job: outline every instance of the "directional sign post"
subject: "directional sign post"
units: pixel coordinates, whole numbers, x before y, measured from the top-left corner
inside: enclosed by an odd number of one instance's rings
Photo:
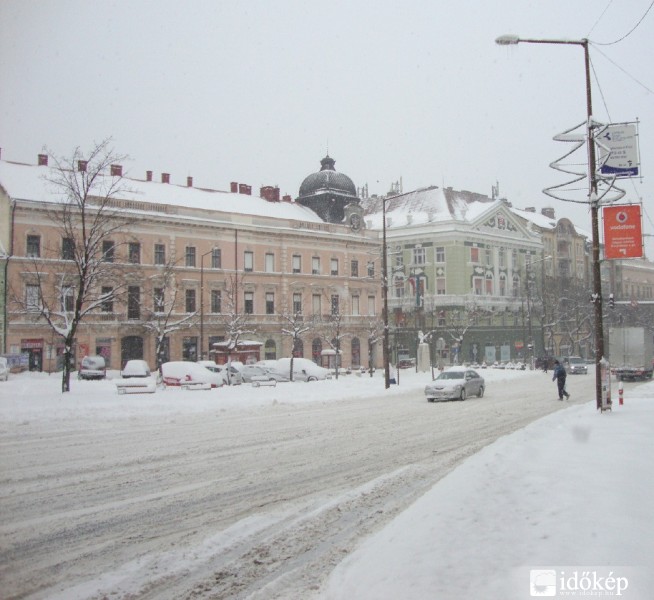
[[[614,176],[620,178],[636,177],[640,176],[640,170],[637,139],[638,135],[635,123],[610,124],[595,138],[599,148],[600,162],[600,167],[599,171],[602,176]]]

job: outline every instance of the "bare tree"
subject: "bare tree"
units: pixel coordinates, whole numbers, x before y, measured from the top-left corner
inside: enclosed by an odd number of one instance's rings
[[[368,353],[368,368],[370,377],[373,377],[373,349],[379,341],[383,340],[384,332],[384,324],[382,320],[377,319],[373,319],[368,322],[367,331]]]
[[[293,381],[293,368],[295,355],[302,336],[312,329],[311,324],[306,322],[301,311],[283,312],[281,315],[282,321],[285,323],[281,330],[282,335],[289,337],[292,342],[292,347],[290,359],[290,381]]]
[[[240,293],[244,288],[244,276],[234,272],[234,274],[227,276],[225,283],[225,300],[226,310],[219,317],[225,328],[226,340],[222,343],[228,355],[228,363],[231,363],[232,357],[232,353],[238,348],[239,342],[244,335],[255,335],[257,331],[245,306],[239,306],[238,299]],[[229,379],[231,369],[227,369]]]
[[[30,272],[27,276],[36,292],[27,297],[15,293],[13,299],[29,313],[38,313],[64,342],[62,392],[69,392],[75,338],[80,324],[88,314],[100,310],[104,304],[119,298],[125,288],[124,277],[120,277],[120,270],[113,262],[114,236],[124,233],[131,220],[128,213],[118,207],[113,199],[125,191],[124,181],[121,174],[111,170],[111,165],[122,162],[126,156],[117,155],[110,146],[110,141],[106,140],[96,145],[87,155],[77,147],[69,158],[53,157],[54,165],[47,179],[52,185],[57,196],[49,217],[59,230],[61,237],[61,246],[45,248],[42,256],[33,258]],[[56,260],[56,277],[49,276],[45,270],[43,259]],[[112,256],[109,260],[104,242],[111,242]]]
[[[159,272],[150,278],[149,284],[152,303],[150,308],[150,304],[142,303],[143,327],[155,335],[155,347],[157,367],[158,370],[163,362],[166,337],[174,332],[192,327],[196,323],[198,311],[187,313],[179,313],[178,296],[179,290],[176,271],[176,262],[174,257],[170,257],[167,262],[159,267]]]
[[[344,317],[345,317],[339,295],[335,294],[330,297],[330,312],[326,315],[316,315],[316,326],[322,340],[326,342],[335,353],[335,376],[338,380],[342,350],[341,352],[342,341],[351,335],[344,328]]]

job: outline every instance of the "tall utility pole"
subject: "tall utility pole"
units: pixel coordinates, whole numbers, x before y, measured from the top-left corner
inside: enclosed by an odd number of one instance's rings
[[[512,45],[520,43],[568,45],[582,46],[584,52],[586,99],[588,170],[588,200],[591,212],[592,242],[592,262],[594,321],[596,384],[596,403],[598,409],[602,407],[602,383],[601,362],[604,355],[604,341],[602,315],[602,301],[600,255],[599,218],[599,205],[596,169],[596,156],[593,132],[590,63],[588,47],[589,42],[586,38],[578,40],[540,39],[523,39],[514,35],[505,35],[497,38],[496,43],[500,45]]]
[[[383,357],[384,369],[385,387],[387,390],[390,386],[389,342],[388,304],[388,283],[387,260],[386,220],[386,198],[382,198],[382,213],[383,219],[382,228],[383,236],[382,259],[382,285],[383,307],[383,324],[384,328],[383,335]]]

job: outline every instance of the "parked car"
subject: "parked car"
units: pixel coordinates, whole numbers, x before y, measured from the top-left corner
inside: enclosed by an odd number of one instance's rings
[[[97,379],[104,379],[106,376],[106,365],[104,357],[96,355],[91,356],[86,356],[82,359],[78,373],[78,379],[84,379],[88,380]]]
[[[327,369],[319,366],[309,359],[301,358],[293,358],[293,380],[308,382],[333,378],[331,372]],[[280,358],[277,365],[274,371],[286,376],[290,376],[290,358]]]
[[[455,399],[465,400],[469,395],[476,395],[481,398],[484,394],[485,388],[485,379],[474,370],[462,367],[453,367],[441,373],[436,379],[425,387],[425,394],[428,401]]]
[[[179,386],[189,384],[206,384],[213,388],[221,387],[224,383],[221,373],[211,371],[203,365],[194,362],[184,361],[172,361],[161,364],[161,371],[164,384],[170,386]]]
[[[563,364],[568,374],[588,374],[588,369],[585,360],[580,357],[576,356],[571,356],[563,358]]]
[[[278,381],[266,368],[256,365],[243,365],[239,370],[242,377],[242,381],[245,383],[251,383],[256,380],[261,381],[273,380]]]
[[[127,378],[148,377],[151,375],[151,371],[149,367],[147,362],[143,360],[128,360],[121,372],[121,378]]]
[[[7,359],[4,357],[0,357],[0,380],[5,381],[9,380],[8,379],[9,371],[9,367]]]
[[[216,364],[211,370],[216,372],[221,375],[225,385],[239,385],[243,383],[243,379],[241,374],[239,370],[233,365],[224,364],[220,365]]]

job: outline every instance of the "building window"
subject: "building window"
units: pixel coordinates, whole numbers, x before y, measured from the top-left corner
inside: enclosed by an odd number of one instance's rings
[[[292,260],[292,272],[295,274],[301,273],[301,256],[299,255],[293,255]]]
[[[183,337],[182,342],[182,357],[183,361],[196,361],[198,354],[198,336],[190,336],[188,337]]]
[[[513,277],[512,296],[515,297],[519,297],[519,293],[520,283],[519,278],[517,275]]]
[[[313,257],[312,260],[312,274],[315,275],[319,275],[321,271],[320,261],[320,257]]]
[[[339,269],[338,260],[333,258],[330,262],[330,274],[333,276],[338,276]]]
[[[313,294],[312,297],[312,313],[315,315],[320,315],[321,313],[321,295],[319,294]]]
[[[302,294],[300,293],[293,293],[293,313],[297,315],[301,315],[302,313]]]
[[[221,249],[219,248],[213,248],[211,256],[211,268],[218,269],[222,268]]]
[[[445,248],[443,247],[436,247],[435,252],[435,259],[437,263],[444,263],[445,261]]]
[[[367,264],[367,276],[372,279],[375,275],[374,261],[369,261]]]
[[[106,262],[114,262],[115,252],[115,243],[110,240],[105,240],[102,244],[102,259]]]
[[[413,265],[424,265],[426,261],[425,260],[425,249],[419,246],[413,249]]]
[[[101,304],[101,311],[107,313],[113,313],[113,288],[109,286],[102,286],[101,291],[101,295],[102,299]]]
[[[357,295],[353,295],[352,298],[352,315],[355,316],[359,316],[360,314],[360,297]]]
[[[487,266],[491,266],[492,264],[492,250],[490,247],[486,247],[485,252],[485,262]]]
[[[157,313],[163,313],[165,304],[165,292],[164,288],[154,288],[153,300],[154,312]]]
[[[500,248],[498,256],[499,260],[499,267],[505,267],[505,257],[506,253],[504,248]]]
[[[27,312],[39,312],[41,308],[41,304],[40,285],[27,284],[25,290],[26,291],[25,298],[25,304]]]
[[[473,280],[473,291],[475,295],[482,295],[483,293],[483,279],[480,277],[474,277]]]
[[[439,327],[444,327],[446,326],[446,322],[445,313],[444,311],[440,311],[439,310],[437,323]]]
[[[270,315],[274,314],[274,293],[270,292],[266,292],[266,315]]]
[[[62,260],[75,260],[75,246],[74,239],[69,237],[64,237],[66,238],[62,238]]]
[[[26,253],[27,257],[34,258],[40,257],[40,243],[41,239],[39,235],[27,235],[26,248]]]
[[[69,313],[74,311],[74,307],[75,297],[74,299],[75,290],[72,286],[68,286],[61,289],[61,305],[63,311]]]
[[[245,314],[254,314],[254,292],[244,292],[244,310]]]
[[[493,278],[489,276],[488,276],[485,281],[485,291],[486,295],[493,295]]]
[[[373,317],[376,313],[376,307],[375,296],[368,296],[368,315]]]
[[[331,295],[331,301],[330,299],[331,309],[331,315],[336,317],[339,313],[339,296],[336,294],[333,295]]]
[[[403,298],[405,293],[405,280],[403,274],[398,274],[394,276],[393,283],[393,287],[396,298]]]
[[[165,265],[166,259],[166,249],[164,244],[158,243],[154,245],[154,264],[160,266]]]
[[[518,266],[518,254],[516,249],[513,249],[512,252],[512,266],[515,270]]]
[[[140,264],[141,260],[140,255],[141,250],[139,242],[129,242],[128,249],[128,259],[129,263],[136,264]]]
[[[440,278],[436,278],[436,294],[439,295],[445,295],[446,293],[446,279],[443,277],[438,277]]]
[[[358,277],[358,260],[352,260],[351,263],[351,277]]]
[[[273,273],[274,271],[274,254],[270,253],[266,253],[265,256],[265,272],[269,273]]]
[[[252,272],[253,270],[254,256],[252,251],[245,251],[244,254],[244,271],[248,272]]]
[[[185,262],[187,267],[196,267],[196,248],[191,246],[187,246],[185,250]]]
[[[507,289],[506,284],[506,275],[502,273],[501,275],[500,273],[499,286],[500,286],[499,293],[500,296],[506,296]]]
[[[127,313],[128,319],[140,319],[140,286],[128,286],[127,303]]]
[[[470,261],[473,263],[479,263],[479,248],[477,247],[471,247],[470,250]]]
[[[211,290],[211,313],[221,313],[222,295],[221,290]]]
[[[395,266],[399,268],[403,267],[404,261],[403,257],[402,248],[401,246],[396,246],[395,251]]]
[[[196,289],[185,289],[185,313],[194,313],[196,310]]]
[[[264,349],[264,356],[265,360],[277,360],[276,345],[275,340],[269,339],[265,342]]]

